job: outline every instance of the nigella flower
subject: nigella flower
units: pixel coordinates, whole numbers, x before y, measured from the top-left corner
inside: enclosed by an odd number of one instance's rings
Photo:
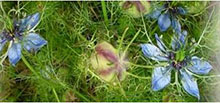
[[[0,35],[0,50],[1,52],[6,43],[9,42],[8,48],[7,52],[6,52],[9,59],[9,62],[14,66],[19,61],[21,57],[21,53],[22,47],[26,49],[26,50],[30,52],[33,51],[37,51],[43,46],[48,43],[47,42],[47,41],[42,38],[41,36],[36,33],[34,33],[34,29],[38,24],[40,19],[40,15],[39,13],[35,13],[35,14],[29,16],[25,18],[20,20],[14,21],[12,30],[9,30],[5,29]]]
[[[128,61],[125,56],[124,53],[120,53],[110,44],[106,42],[103,42],[99,44],[98,43],[95,49],[96,52],[92,55],[91,59],[91,63],[93,67],[99,76],[104,80],[110,82],[114,82],[118,79],[120,81],[121,81],[125,78],[127,67],[128,69]]]
[[[179,72],[182,85],[185,90],[186,91],[190,94],[198,98],[199,99],[200,98],[199,91],[196,80],[193,77],[193,73],[202,75],[203,74],[207,74],[212,68],[212,67],[207,61],[203,61],[203,60],[196,56],[186,56],[184,51],[183,48],[185,48],[185,40],[187,33],[186,31],[182,31],[184,32],[178,34],[178,36],[174,36],[173,40],[172,41],[172,50],[168,50],[168,49],[161,40],[156,33],[155,36],[157,42],[157,46],[156,46],[152,44],[141,44],[142,51],[146,57],[156,61],[162,62],[166,62],[170,65],[163,67],[156,67],[153,72],[152,79],[152,88],[155,92],[156,91],[160,90],[167,86],[171,81],[171,71],[174,70],[177,72]]]
[[[162,32],[167,30],[171,25],[173,29],[177,32],[181,32],[181,26],[178,19],[177,18],[178,15],[182,15],[186,14],[186,11],[181,7],[172,7],[168,4],[170,3],[167,3],[162,6],[158,8],[157,8],[154,10],[152,12],[149,16],[154,19],[157,19],[158,20],[158,24],[160,29],[161,32],[162,30]]]

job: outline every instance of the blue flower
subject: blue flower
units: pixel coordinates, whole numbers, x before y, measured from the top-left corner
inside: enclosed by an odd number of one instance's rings
[[[0,50],[1,52],[5,44],[7,44],[8,41],[9,43],[7,53],[8,59],[9,57],[9,61],[14,67],[18,61],[19,61],[21,57],[21,53],[22,47],[26,49],[26,50],[30,52],[32,51],[36,52],[37,51],[42,47],[47,44],[47,41],[41,37],[41,36],[36,33],[34,33],[34,29],[38,24],[40,19],[40,15],[39,13],[35,13],[35,14],[29,16],[23,19],[16,21],[14,21],[13,28],[13,30],[3,30],[2,34],[1,32],[0,35]]]
[[[148,16],[154,19],[157,19],[158,20],[158,24],[161,32],[163,32],[167,30],[171,25],[173,29],[177,32],[181,32],[181,26],[179,22],[180,21],[176,19],[177,15],[182,15],[186,14],[186,11],[181,7],[170,7],[168,3],[167,3],[162,6],[158,8],[157,8],[151,12]]]
[[[155,92],[156,91],[160,90],[167,86],[171,81],[171,71],[174,70],[177,72],[179,72],[182,85],[186,92],[187,92],[193,96],[197,97],[198,99],[200,98],[199,91],[196,80],[193,78],[192,73],[199,74],[208,74],[212,67],[207,61],[203,61],[203,60],[196,56],[185,56],[185,51],[182,49],[185,48],[185,39],[187,35],[186,31],[181,32],[183,33],[178,33],[178,36],[175,35],[172,40],[172,48],[170,51],[166,46],[158,36],[159,35],[155,34],[156,42],[157,42],[157,46],[156,46],[152,44],[141,44],[142,51],[143,53],[146,57],[156,61],[166,62],[170,65],[163,67],[156,67],[153,72],[152,79],[152,88]]]

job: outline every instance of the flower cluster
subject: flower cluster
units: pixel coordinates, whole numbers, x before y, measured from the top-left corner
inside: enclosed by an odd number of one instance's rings
[[[193,78],[192,73],[201,74],[208,74],[212,67],[207,61],[203,61],[203,60],[196,56],[188,57],[184,55],[184,50],[180,49],[185,47],[185,40],[187,33],[188,32],[184,31],[178,35],[178,38],[174,37],[172,41],[172,50],[169,50],[164,44],[157,34],[155,34],[155,37],[157,42],[157,46],[156,46],[152,44],[141,44],[141,47],[143,52],[146,57],[151,59],[154,60],[162,62],[167,62],[169,65],[165,67],[156,67],[154,70],[152,77],[152,86],[153,90],[157,91],[162,89],[170,83],[171,79],[171,71],[174,70],[177,72],[180,72],[181,81],[184,89],[190,94],[197,97],[198,99],[200,98],[199,93],[199,91],[196,80]]]
[[[19,60],[20,60],[21,56],[22,47],[26,49],[26,50],[30,52],[33,51],[37,51],[43,46],[47,44],[47,41],[42,38],[41,36],[34,32],[34,28],[39,24],[40,19],[40,15],[39,13],[35,13],[35,14],[28,16],[26,18],[19,20],[14,21],[12,30],[8,30],[6,29],[1,33],[0,34],[0,51],[2,51],[3,47],[9,42],[7,53],[8,59],[9,57],[9,61],[14,67]]]
[[[172,7],[168,4],[170,3],[167,3],[162,6],[158,8],[157,8],[154,10],[149,15],[151,18],[159,20],[158,21],[158,23],[160,30],[161,31],[163,32],[166,31],[171,25],[173,29],[177,32],[181,32],[181,26],[178,19],[177,18],[178,15],[185,15],[186,13],[185,9],[181,7]]]
[[[156,91],[160,90],[167,86],[171,81],[171,71],[174,70],[177,72],[180,72],[180,76],[182,85],[185,90],[190,94],[197,97],[198,99],[200,98],[199,91],[196,80],[194,79],[192,75],[193,73],[198,74],[208,74],[212,67],[207,61],[203,61],[200,57],[194,56],[190,57],[185,55],[184,47],[185,45],[185,39],[187,35],[186,31],[181,32],[183,33],[179,33],[177,37],[174,35],[172,42],[172,48],[173,49],[169,50],[158,36],[156,33],[155,36],[157,42],[157,46],[156,46],[152,44],[141,44],[142,51],[146,57],[156,61],[163,62],[167,62],[169,65],[165,67],[156,67],[153,72],[152,79],[152,88],[155,92]]]
[[[187,54],[186,46],[185,43],[187,35],[187,31],[183,30],[182,32],[180,23],[177,18],[178,15],[182,15],[186,14],[186,11],[181,7],[171,7],[169,3],[165,3],[163,6],[158,8],[148,15],[152,18],[157,19],[159,27],[162,32],[167,30],[171,25],[174,30],[175,34],[173,36],[171,43],[171,49],[168,48],[158,36],[159,35],[155,34],[156,42],[157,42],[157,46],[148,43],[146,44],[141,44],[142,51],[144,55],[148,58],[149,58],[158,62],[165,62],[169,65],[163,66],[155,67],[153,71],[152,78],[152,88],[155,92],[156,91],[160,90],[167,86],[171,81],[171,71],[173,70],[178,74],[179,74],[181,80],[182,86],[186,92],[200,99],[199,91],[198,87],[197,82],[194,78],[193,75],[197,74],[199,75],[208,74],[212,67],[209,62],[205,61],[202,59],[196,56],[191,56]],[[176,78],[177,81],[180,78]]]

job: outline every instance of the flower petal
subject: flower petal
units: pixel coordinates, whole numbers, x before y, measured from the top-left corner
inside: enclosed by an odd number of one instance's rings
[[[198,97],[196,98],[200,99],[199,91],[196,80],[194,80],[194,78],[188,73],[183,69],[180,70],[181,78],[181,82],[183,86],[183,87],[185,90],[186,91],[193,96]]]
[[[182,15],[186,14],[185,8],[184,10],[182,7],[177,7],[178,14],[179,13]]]
[[[157,10],[153,11],[150,15],[151,18],[156,19],[160,16],[161,12],[161,10]]]
[[[189,66],[189,70],[194,73],[199,74],[208,74],[209,72],[212,68],[212,67],[207,61],[203,61],[199,58],[195,56],[191,58],[191,62],[192,64],[190,68]]]
[[[156,69],[155,67],[152,77],[152,89],[155,91],[161,90],[162,89],[168,85],[170,83],[171,79],[171,68],[169,67],[164,68],[166,67],[157,67]]]
[[[158,17],[158,21],[159,27],[162,32],[167,30],[170,26],[171,24],[170,16],[167,12],[166,14],[161,14],[159,18]]]
[[[179,34],[179,40],[182,46],[183,45],[184,47],[185,43],[185,40],[188,33],[186,33],[188,32],[184,30],[183,32]]]
[[[166,52],[166,48],[167,48],[163,42],[158,36],[156,33],[155,36],[157,43],[158,47],[163,51]]]
[[[141,44],[142,51],[146,57],[147,57],[153,60],[160,61],[168,61],[167,55],[161,52],[160,49],[155,46],[151,44]]]
[[[171,25],[176,32],[181,32],[181,26],[179,22],[176,18],[172,17],[172,21]]]
[[[181,34],[181,32],[177,32],[178,36],[178,39],[176,35],[173,36],[172,40],[171,44],[172,43],[171,45],[173,50],[175,50],[175,51],[181,48],[181,46],[185,46],[185,40],[187,35],[187,31],[184,30]]]
[[[8,52],[9,61],[14,67],[16,63],[20,60],[21,56],[21,44],[19,43],[13,43],[11,46],[11,47]]]
[[[24,32],[24,31],[33,29],[35,26],[36,28],[36,26],[38,23],[40,19],[40,14],[39,13],[35,13],[35,14],[29,16],[23,19],[22,18],[20,22],[19,20],[19,31]]]
[[[149,15],[150,17],[154,19],[158,19],[158,17],[162,14],[160,13],[164,10],[164,6],[160,6],[162,7],[156,8],[153,10],[152,11]]]
[[[39,35],[35,33],[29,33],[29,34],[25,36],[24,40],[24,44],[23,44],[25,49],[30,52],[32,51],[30,50],[37,51],[42,47],[47,44],[47,41],[44,39]]]
[[[178,40],[176,36],[174,35],[172,38],[172,40],[171,45],[173,50],[176,51],[178,48]]]

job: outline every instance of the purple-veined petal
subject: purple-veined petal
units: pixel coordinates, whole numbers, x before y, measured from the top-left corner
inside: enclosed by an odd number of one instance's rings
[[[203,61],[199,58],[195,56],[194,55],[191,59],[191,65],[188,69],[192,72],[198,74],[208,74],[209,72],[212,68],[212,67],[207,61]]]
[[[181,26],[179,22],[176,18],[172,17],[171,25],[176,32],[181,32]]]
[[[186,14],[185,8],[184,10],[182,7],[177,7],[177,9],[178,13],[182,15]]]
[[[200,98],[198,86],[196,81],[192,76],[192,75],[188,73],[183,69],[180,70],[181,77],[181,81],[182,85],[186,92],[187,92],[193,96],[197,97],[199,100]]]
[[[158,19],[158,23],[160,30],[161,32],[162,30],[162,32],[167,30],[170,26],[171,24],[170,16],[167,12],[166,14],[161,14]]]
[[[21,48],[22,50],[21,45],[20,43],[12,43],[12,44],[8,52],[9,61],[14,67],[19,60],[20,60],[21,56]]]
[[[166,48],[167,48],[163,42],[158,36],[156,33],[155,36],[157,43],[158,47],[163,51],[166,52]]]
[[[171,68],[169,67],[164,68],[166,67],[158,67],[154,69],[152,77],[152,89],[155,91],[161,90],[162,89],[168,85],[170,83],[171,79]]]
[[[20,32],[24,32],[24,31],[33,29],[35,26],[36,28],[36,26],[38,23],[40,19],[40,14],[39,13],[35,13],[35,14],[29,16],[25,18],[20,20],[19,23],[19,30]]]
[[[35,33],[30,33],[24,37],[23,45],[26,50],[30,52],[32,51],[32,50],[36,52],[37,51],[42,47],[47,44],[47,41],[44,39],[39,35]]]
[[[161,52],[160,49],[155,46],[151,44],[141,44],[142,51],[146,57],[147,57],[153,60],[160,61],[168,61],[169,59],[168,60],[167,55]]]

